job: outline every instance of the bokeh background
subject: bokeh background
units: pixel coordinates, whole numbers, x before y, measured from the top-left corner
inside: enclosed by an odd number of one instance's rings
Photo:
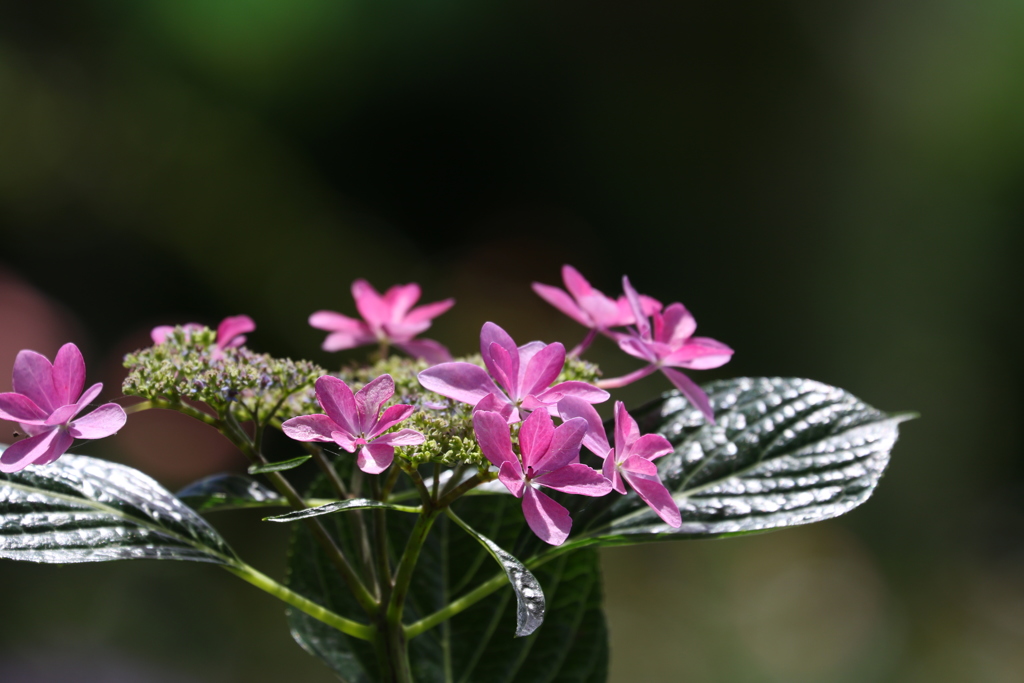
[[[347,286],[358,276],[379,286],[418,280],[428,301],[454,295],[457,308],[436,321],[431,335],[458,352],[471,352],[482,321],[499,321],[516,339],[576,342],[583,331],[531,294],[530,281],[558,284],[560,264],[573,263],[604,291],[617,292],[621,274],[663,301],[682,300],[696,315],[703,332],[735,347],[735,361],[698,379],[744,375],[799,375],[842,386],[883,410],[915,410],[874,499],[840,520],[756,537],[606,550],[603,556],[614,682],[1015,682],[1024,679],[1024,462],[1021,445],[1020,271],[1024,245],[1024,5],[1010,0],[818,0],[578,2],[288,0],[52,1],[0,3],[0,391],[20,347],[51,354],[66,340],[78,342],[108,399],[118,396],[120,355],[145,343],[150,326],[248,313],[259,323],[251,346],[337,366],[305,319],[319,307],[353,313]],[[332,674],[291,642],[278,604],[221,571],[180,562],[58,567],[1,563],[0,679],[9,682],[331,681]],[[145,469],[172,489],[207,473],[244,467],[228,444],[179,416],[144,413],[114,438],[78,449]],[[243,557],[280,576],[285,536],[242,512],[218,518]],[[608,343],[598,343],[592,357],[616,375],[636,366]],[[669,385],[654,375],[620,395],[634,405]]]

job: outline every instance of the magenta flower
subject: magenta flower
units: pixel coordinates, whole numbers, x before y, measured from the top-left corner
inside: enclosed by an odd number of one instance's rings
[[[566,290],[536,282],[532,286],[534,291],[546,301],[577,322],[589,329],[588,336],[569,354],[575,356],[583,352],[590,344],[598,333],[609,334],[610,328],[632,325],[637,321],[629,301],[624,294],[613,300],[594,288],[576,269],[569,265],[562,265],[562,275]],[[650,297],[641,295],[640,300],[645,316],[661,310],[661,303]]]
[[[664,311],[653,313],[653,328],[647,316],[643,314],[640,298],[630,284],[628,277],[623,277],[623,288],[636,316],[636,333],[621,336],[618,340],[620,348],[629,354],[648,362],[647,366],[622,377],[599,381],[599,385],[608,388],[622,387],[658,370],[662,371],[679,391],[693,404],[699,408],[709,422],[714,423],[714,414],[707,396],[703,390],[685,375],[674,368],[679,367],[699,370],[716,368],[729,361],[734,352],[731,348],[711,338],[692,336],[697,327],[694,318],[681,303],[672,303]]]
[[[414,411],[414,406],[403,404],[391,405],[380,415],[381,406],[394,395],[394,380],[389,374],[379,376],[354,394],[342,379],[327,375],[320,377],[314,386],[317,400],[326,413],[301,416],[286,420],[282,426],[284,433],[292,439],[305,442],[334,442],[350,453],[359,449],[357,464],[362,471],[372,474],[383,472],[393,462],[395,446],[421,445],[425,439],[420,432],[410,429],[384,434],[386,430],[408,418]]]
[[[606,391],[581,381],[567,381],[551,386],[563,369],[566,355],[562,343],[546,344],[536,341],[517,347],[514,341],[502,328],[491,322],[486,322],[481,329],[481,353],[487,369],[465,362],[442,363],[422,371],[418,377],[421,384],[429,390],[458,401],[470,404],[480,410],[497,412],[507,417],[509,423],[521,420],[521,413],[544,408],[554,413],[558,402],[566,396],[576,396],[590,403],[601,403],[610,396]]]
[[[473,415],[474,429],[482,452],[499,470],[498,478],[515,497],[523,499],[523,513],[530,528],[541,540],[557,546],[565,541],[571,529],[572,520],[566,508],[537,489],[542,486],[566,493],[598,497],[611,492],[611,485],[605,477],[595,470],[579,462],[580,446],[588,427],[584,419],[569,419],[556,428],[547,411],[535,411],[523,421],[519,434],[521,459],[513,452],[508,423],[502,415],[488,411],[478,411]]]
[[[309,316],[309,324],[314,328],[331,331],[321,346],[325,351],[337,351],[375,343],[394,345],[411,356],[424,359],[433,364],[451,360],[448,350],[438,342],[428,339],[412,339],[431,327],[431,320],[448,310],[455,303],[453,298],[412,308],[421,295],[419,284],[394,285],[382,297],[366,280],[358,279],[352,283],[352,295],[363,320],[357,320],[333,311],[318,311]]]
[[[211,352],[211,358],[216,359],[223,358],[223,349],[239,347],[246,342],[245,334],[254,331],[256,327],[254,321],[248,316],[242,315],[228,317],[221,321],[217,329],[216,345]],[[155,344],[162,344],[170,333],[176,328],[172,326],[159,326],[151,329],[151,338]],[[205,327],[197,323],[187,323],[181,327],[188,333],[202,329]]]
[[[582,443],[593,453],[604,459],[603,474],[610,482],[613,489],[621,494],[627,493],[623,482],[628,482],[642,500],[646,503],[671,527],[678,528],[682,525],[679,510],[669,491],[661,481],[653,460],[673,452],[674,448],[664,436],[657,434],[640,435],[638,424],[627,411],[623,402],[617,401],[615,405],[615,448],[610,447],[602,421],[593,406],[570,396],[559,403],[559,415],[566,421],[578,418],[586,420],[588,428]]]
[[[43,465],[53,462],[67,451],[75,439],[99,439],[116,433],[126,422],[126,414],[120,406],[110,402],[81,417],[76,416],[100,394],[103,385],[99,382],[83,392],[86,373],[84,360],[76,344],[68,343],[59,350],[52,365],[45,356],[30,350],[23,350],[18,353],[13,368],[13,393],[0,393],[0,419],[18,422],[30,437],[9,446],[0,456],[0,472],[12,472],[20,470],[31,464]]]

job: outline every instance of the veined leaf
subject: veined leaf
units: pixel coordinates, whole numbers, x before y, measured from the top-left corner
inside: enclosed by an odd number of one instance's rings
[[[708,384],[705,388],[715,411],[716,424],[711,425],[676,391],[635,412],[642,432],[658,432],[674,444],[675,452],[656,460],[662,478],[679,506],[682,517],[682,528],[672,530],[633,492],[623,497],[613,494],[590,504],[574,499],[574,522],[581,530],[568,541],[573,545],[630,543],[674,537],[708,538],[755,532],[826,520],[848,512],[868,499],[881,478],[898,435],[898,425],[912,415],[889,415],[868,405],[841,389],[806,379],[741,378]]]
[[[52,464],[28,467],[16,473],[0,473],[0,558],[46,563],[70,563],[133,559],[168,559],[230,564],[235,558],[233,551],[206,521],[149,477],[127,466],[89,457],[66,454]]]
[[[279,506],[288,504],[286,500],[275,491],[251,477],[235,474],[219,474],[210,476],[190,484],[175,494],[177,498],[196,511],[203,512],[241,508]]]
[[[420,508],[391,504],[369,499],[351,499],[343,501],[337,501],[318,506],[295,511],[280,515],[264,518],[264,521],[279,522],[291,522],[327,514],[352,510],[371,509],[384,509],[416,514],[420,512]]]
[[[313,457],[310,455],[303,455],[291,459],[259,465],[250,465],[247,471],[251,475],[290,470],[296,468]]]

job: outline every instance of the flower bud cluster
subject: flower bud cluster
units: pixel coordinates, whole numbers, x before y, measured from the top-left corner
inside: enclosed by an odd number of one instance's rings
[[[315,380],[327,372],[314,363],[275,358],[254,352],[245,347],[225,348],[216,353],[216,333],[208,328],[192,329],[178,327],[166,335],[163,342],[127,355],[123,363],[130,371],[122,386],[123,394],[173,402],[198,401],[208,405],[220,414],[225,414],[230,407],[240,420],[255,418],[263,424],[273,418],[282,420],[315,410],[317,406],[312,388]]]

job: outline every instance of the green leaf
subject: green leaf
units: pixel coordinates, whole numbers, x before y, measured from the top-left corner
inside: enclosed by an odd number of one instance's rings
[[[280,515],[264,518],[264,521],[279,522],[292,522],[317,516],[350,510],[371,509],[386,509],[416,514],[421,510],[417,507],[395,505],[369,499],[352,499],[343,501],[332,502],[320,506],[303,509]]]
[[[146,475],[123,465],[89,457],[66,454],[52,464],[28,467],[16,473],[0,473],[0,558],[45,563],[70,563],[133,559],[168,559],[230,564],[236,559],[233,551],[206,521]]]
[[[255,507],[266,507],[288,505],[287,501],[276,492],[254,479],[243,475],[231,474],[217,474],[194,482],[175,494],[177,498],[193,509],[200,512]]]
[[[552,559],[532,571],[546,597],[547,611],[543,624],[527,637],[515,638],[519,608],[509,583],[459,614],[410,641],[410,657],[417,683],[500,681],[507,683],[602,683],[607,677],[607,634],[601,606],[600,575],[596,551],[582,550]],[[494,560],[491,551],[445,516],[437,518],[421,554],[406,606],[405,623],[412,623],[431,614],[495,576]],[[304,649],[324,660],[345,682],[378,681],[375,654],[369,644],[346,636],[295,610],[287,612],[293,636]],[[362,613],[303,524],[295,526],[289,560],[288,586],[337,613],[356,619]],[[521,512],[521,502],[509,495],[466,497],[456,502],[458,516],[497,545],[522,558],[521,550],[532,554],[540,543],[527,528]],[[399,554],[416,517],[391,514],[388,518],[392,560]],[[338,538],[349,557],[358,557],[344,515],[322,517],[324,525]],[[324,495],[328,489],[320,482],[308,495]]]
[[[898,433],[898,424],[913,416],[885,414],[841,389],[806,379],[742,378],[711,383],[705,387],[715,411],[716,425],[707,424],[696,409],[674,391],[635,412],[642,433],[659,432],[674,444],[675,452],[656,461],[660,474],[680,507],[682,528],[672,530],[633,492],[623,497],[614,494],[593,502],[574,498],[571,503],[576,534],[569,540],[569,545],[616,544],[671,538],[708,538],[756,532],[826,520],[851,511],[870,497],[886,467]]]
[[[251,475],[290,470],[301,465],[313,457],[310,455],[303,455],[292,459],[259,465],[251,465],[247,471]]]

